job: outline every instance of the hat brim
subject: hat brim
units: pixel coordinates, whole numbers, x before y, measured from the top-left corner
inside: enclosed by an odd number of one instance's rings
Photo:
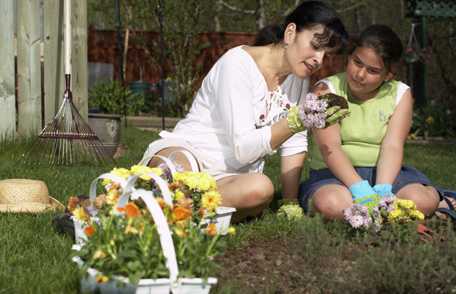
[[[57,211],[65,211],[65,206],[60,202],[54,198],[49,196],[49,203],[27,202],[16,204],[0,204],[0,212],[19,213],[39,213]]]

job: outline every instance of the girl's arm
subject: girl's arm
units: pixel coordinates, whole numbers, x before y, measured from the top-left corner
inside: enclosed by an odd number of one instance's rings
[[[343,151],[341,146],[340,129],[339,124],[335,124],[324,129],[314,129],[313,131],[314,137],[326,164],[333,174],[348,187],[362,180],[360,176],[358,175],[351,162]],[[317,95],[323,95],[331,92],[330,91],[327,85],[323,83],[318,83],[312,91]]]
[[[382,142],[379,159],[377,165],[377,169],[376,184],[392,184],[399,173],[402,165],[404,145],[411,127],[413,110],[413,98],[409,88],[404,94],[401,99],[389,121],[387,131]]]
[[[357,173],[348,157],[346,155],[341,146],[340,129],[339,123],[323,129],[317,129],[313,130],[315,140],[318,145],[323,158],[327,166],[336,177],[348,187],[352,186],[352,185],[361,181],[362,179]]]
[[[286,156],[281,156],[281,175],[282,195],[284,200],[295,201],[297,200],[298,191],[302,168],[304,161],[306,153],[300,153],[292,155]]]

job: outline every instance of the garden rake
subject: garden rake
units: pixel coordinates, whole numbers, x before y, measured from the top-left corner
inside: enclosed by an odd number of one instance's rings
[[[47,160],[50,165],[69,165],[84,162],[99,163],[113,160],[108,155],[103,145],[97,136],[81,116],[74,104],[71,89],[71,44],[71,0],[64,0],[65,18],[64,44],[65,56],[65,89],[62,103],[57,113],[52,121],[47,124],[38,137],[40,151],[45,153],[39,160]]]

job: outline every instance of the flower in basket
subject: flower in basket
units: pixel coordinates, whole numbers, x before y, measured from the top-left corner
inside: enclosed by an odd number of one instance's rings
[[[415,204],[412,200],[401,199],[394,197],[386,197],[381,199],[377,207],[374,207],[370,209],[365,206],[359,204],[355,204],[344,210],[344,219],[349,223],[352,228],[359,229],[372,229],[377,232],[380,230],[385,223],[403,223],[413,221],[419,221],[424,219],[424,214],[417,209]]]
[[[111,174],[125,180],[130,180],[137,176],[133,190],[144,195],[132,197],[123,207],[118,207],[118,202],[123,192],[122,184],[110,179],[104,179],[101,185],[104,191],[104,202],[96,208],[97,221],[93,221],[92,213],[84,207],[72,204],[73,217],[84,222],[87,240],[77,254],[84,262],[83,271],[93,267],[104,276],[96,281],[104,282],[109,281],[115,276],[127,277],[133,285],[141,279],[152,279],[168,277],[169,273],[157,230],[157,226],[145,202],[145,197],[153,197],[163,213],[167,224],[171,233],[179,269],[179,276],[206,278],[211,275],[216,267],[214,258],[220,251],[222,247],[216,224],[212,222],[221,203],[221,196],[217,189],[215,179],[206,173],[188,172],[174,173],[171,181],[165,171],[160,168],[151,168],[143,166],[134,166],[129,169],[117,168],[112,170]],[[171,195],[172,203],[166,201],[165,188],[159,185],[159,178],[165,181]],[[235,233],[234,228],[230,228],[228,233]]]
[[[90,268],[96,268],[100,273],[97,277],[97,282],[107,282],[116,276],[127,277],[132,284],[136,284],[141,278],[165,278],[169,276],[169,272],[165,265],[165,258],[161,250],[158,233],[150,215],[133,202],[128,202],[127,205],[116,213],[99,215],[99,221],[87,226],[93,228],[93,233],[88,235],[88,239],[76,254],[85,262],[81,270],[85,273]]]

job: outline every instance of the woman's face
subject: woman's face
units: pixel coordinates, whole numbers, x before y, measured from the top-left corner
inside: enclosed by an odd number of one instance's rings
[[[285,56],[290,67],[290,71],[297,76],[301,78],[306,78],[319,69],[321,66],[325,52],[325,47],[319,45],[318,38],[315,37],[316,34],[323,34],[324,28],[321,24],[308,29],[304,29],[298,33],[296,30],[296,26],[292,22],[285,31],[284,41],[287,46]]]
[[[392,74],[386,68],[382,58],[377,53],[374,49],[367,47],[357,47],[349,58],[346,71],[347,81],[351,94],[356,98],[360,100],[366,100],[372,98],[376,95],[378,89],[382,84],[385,81],[392,77]]]

